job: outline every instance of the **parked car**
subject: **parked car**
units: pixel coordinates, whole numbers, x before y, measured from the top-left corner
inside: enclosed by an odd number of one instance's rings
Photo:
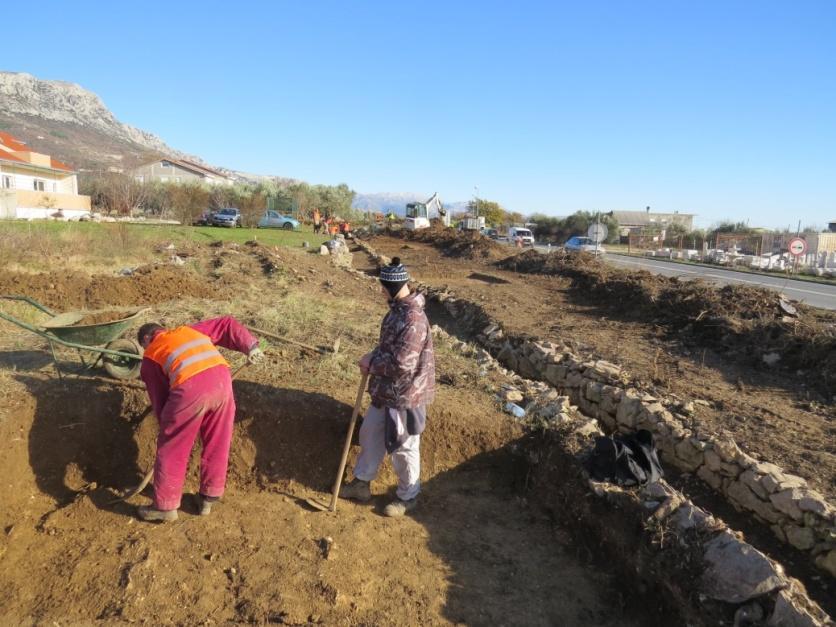
[[[596,245],[595,241],[588,237],[574,236],[567,241],[564,245],[565,250],[572,252],[586,252],[588,253],[602,255],[606,253],[605,248],[600,244]]]
[[[499,234],[496,228],[489,228],[485,230],[483,234],[487,237],[491,239],[497,240],[499,238]]]
[[[211,215],[211,224],[215,226],[221,226],[233,228],[243,226],[242,217],[238,208],[224,208]]]
[[[198,226],[206,226],[211,225],[212,215],[213,217],[213,212],[209,210],[205,210],[193,221],[193,225]]]
[[[508,231],[508,241],[514,243],[517,239],[521,240],[523,245],[534,245],[534,238],[531,229],[519,227],[510,227]]]
[[[280,228],[286,230],[299,230],[301,224],[297,220],[289,216],[283,215],[275,211],[267,210],[258,223],[258,228]]]

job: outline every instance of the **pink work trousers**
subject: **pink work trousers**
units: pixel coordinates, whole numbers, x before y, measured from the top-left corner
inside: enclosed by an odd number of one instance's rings
[[[161,413],[154,476],[154,507],[160,510],[177,509],[180,505],[184,480],[190,455],[196,436],[200,436],[202,447],[200,466],[200,493],[206,496],[220,497],[224,492],[235,413],[235,406],[229,369],[225,366],[216,366],[192,377],[179,386],[172,389]]]

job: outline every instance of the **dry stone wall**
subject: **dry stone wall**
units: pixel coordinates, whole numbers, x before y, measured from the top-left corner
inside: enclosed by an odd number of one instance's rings
[[[758,460],[741,450],[730,435],[703,434],[686,427],[687,417],[693,406],[675,399],[658,397],[630,387],[620,365],[601,360],[586,360],[575,353],[569,344],[558,344],[527,337],[511,336],[477,304],[457,297],[446,289],[420,285],[428,300],[439,303],[459,324],[467,327],[485,349],[507,368],[525,378],[543,381],[566,395],[586,415],[596,419],[609,434],[645,428],[654,434],[663,462],[695,475],[724,497],[738,510],[747,512],[769,527],[778,539],[809,555],[818,566],[836,579],[836,508],[819,493],[809,488],[805,479],[791,474],[774,464]],[[387,263],[389,259],[378,254],[365,242],[357,243],[380,263]]]

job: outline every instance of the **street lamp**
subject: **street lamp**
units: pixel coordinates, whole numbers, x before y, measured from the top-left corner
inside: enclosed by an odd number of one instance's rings
[[[475,215],[476,218],[480,217],[479,216],[479,191],[478,186],[474,186],[475,194],[475,200],[474,205],[476,214]]]

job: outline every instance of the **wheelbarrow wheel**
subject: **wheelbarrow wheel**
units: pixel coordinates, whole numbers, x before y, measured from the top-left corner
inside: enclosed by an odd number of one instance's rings
[[[104,353],[103,358],[104,367],[108,374],[117,379],[133,379],[138,377],[141,365],[141,359],[130,359]],[[106,347],[107,349],[127,353],[131,353],[140,356],[143,354],[143,349],[136,340],[125,338],[122,338],[111,341]]]

